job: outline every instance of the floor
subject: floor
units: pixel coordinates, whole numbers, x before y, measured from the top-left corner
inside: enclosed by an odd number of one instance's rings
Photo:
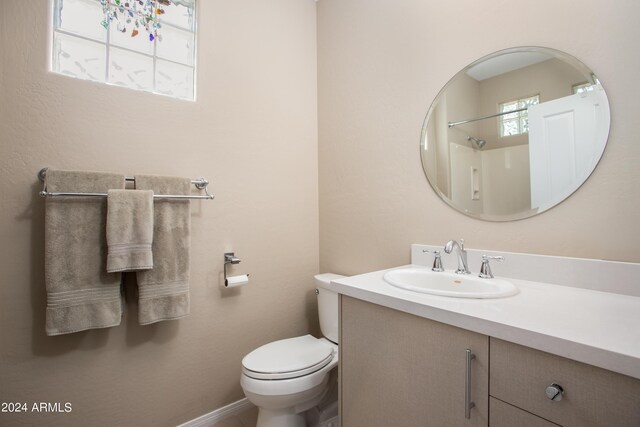
[[[251,409],[244,412],[237,416],[225,419],[215,424],[215,427],[255,427],[257,422],[258,409],[254,407]]]

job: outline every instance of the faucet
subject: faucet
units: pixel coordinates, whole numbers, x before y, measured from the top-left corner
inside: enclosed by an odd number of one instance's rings
[[[464,239],[460,239],[460,243],[454,240],[451,240],[447,242],[444,248],[445,253],[450,254],[456,247],[458,250],[457,252],[458,256],[458,267],[455,273],[460,274],[470,274],[467,263],[467,253],[464,247]]]

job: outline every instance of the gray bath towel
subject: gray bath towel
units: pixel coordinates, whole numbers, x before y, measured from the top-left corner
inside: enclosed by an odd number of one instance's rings
[[[108,246],[107,267],[108,272],[147,270],[153,267],[152,245],[153,235],[153,190],[129,190],[115,189],[108,191],[108,209],[106,227],[106,237]]]
[[[47,294],[46,323],[46,335],[58,335],[96,328],[110,327],[120,324],[122,312],[120,287],[121,275],[117,273],[107,273],[105,263],[107,249],[105,235],[106,209],[106,199],[98,197],[57,196],[46,199],[45,228],[45,282]],[[46,177],[47,190],[53,192],[94,192],[105,193],[112,188],[125,188],[125,175],[108,173],[52,170],[48,169]]]
[[[141,271],[137,273],[139,297],[139,323],[144,325],[164,320],[178,319],[189,314],[190,310],[189,284],[190,256],[190,201],[177,199],[156,199],[154,205],[154,233],[152,246],[154,265],[152,270]],[[136,189],[152,190],[156,194],[167,194],[186,195],[190,193],[191,181],[187,178],[166,177],[143,175],[136,175]]]

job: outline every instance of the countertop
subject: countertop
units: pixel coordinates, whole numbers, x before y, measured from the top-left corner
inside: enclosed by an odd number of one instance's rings
[[[387,269],[375,272],[333,280],[328,288],[338,293],[422,317],[519,344],[606,369],[640,379],[640,297],[509,278],[521,291],[515,296],[493,299],[470,299],[446,297],[416,293],[395,287],[382,280]],[[408,265],[398,268],[409,267],[429,268],[419,265]]]

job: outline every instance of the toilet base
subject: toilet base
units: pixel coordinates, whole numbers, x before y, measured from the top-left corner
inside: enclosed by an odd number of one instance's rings
[[[307,427],[340,427],[338,416],[338,374],[337,370],[331,371],[327,394],[318,404],[305,412],[306,423]]]
[[[290,410],[272,410],[263,408],[259,408],[257,426],[262,427],[306,427],[307,425],[304,414],[305,413],[297,414]]]
[[[316,396],[311,399],[306,400],[293,407],[280,408],[266,407],[258,406],[258,418],[256,427],[308,427],[306,412],[313,408],[321,402],[325,396],[328,389],[326,380],[322,382],[322,386],[310,391],[316,392]]]

